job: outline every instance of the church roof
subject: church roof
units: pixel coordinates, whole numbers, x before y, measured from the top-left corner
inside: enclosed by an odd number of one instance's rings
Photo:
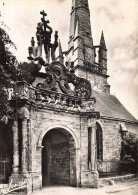
[[[104,116],[109,118],[113,118],[125,120],[134,122],[138,123],[138,120],[125,108],[117,98],[113,95],[108,94],[96,91],[93,90],[92,93],[94,98],[95,96],[96,100],[95,111],[99,111],[101,116]]]

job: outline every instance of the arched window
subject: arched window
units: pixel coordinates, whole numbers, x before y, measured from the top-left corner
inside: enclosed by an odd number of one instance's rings
[[[99,123],[96,123],[96,136],[97,150],[97,160],[103,160],[103,138],[102,129]]]

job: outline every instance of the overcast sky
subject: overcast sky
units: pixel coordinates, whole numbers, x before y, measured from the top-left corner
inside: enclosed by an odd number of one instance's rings
[[[107,82],[111,85],[111,93],[116,95],[117,97],[123,104],[134,116],[138,118],[138,59],[137,61],[138,52],[137,48],[138,42],[138,0],[89,0],[89,5],[91,16],[91,21],[92,33],[94,45],[99,44],[102,29],[104,32],[105,40],[108,51],[108,73],[110,77]],[[50,20],[50,24],[53,30],[58,30],[63,50],[67,50],[67,45],[69,34],[69,25],[71,5],[72,0],[0,0],[0,8],[3,13],[3,19],[10,29],[9,33],[12,40],[17,46],[17,50],[16,54],[19,61],[26,61],[26,57],[28,56],[28,47],[30,44],[31,37],[35,36],[36,28],[37,23],[40,21],[40,11],[45,10],[48,16],[46,18]]]

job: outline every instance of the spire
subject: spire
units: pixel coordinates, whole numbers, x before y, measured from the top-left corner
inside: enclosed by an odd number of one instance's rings
[[[88,8],[88,0],[72,0],[72,7],[77,6],[86,6],[84,7]]]
[[[66,53],[67,60],[70,57],[74,62],[74,66],[80,65],[78,66],[84,66],[87,62],[93,64],[94,64],[95,56],[93,44],[92,34],[91,32],[90,13],[88,2],[88,0],[72,0],[72,8],[70,16],[70,26],[69,35],[68,50]]]
[[[58,47],[59,51],[59,57],[58,55],[59,62],[63,64],[64,63],[64,59],[61,45],[60,39],[59,38],[59,43]]]
[[[78,26],[78,32],[80,36],[83,36],[84,42],[84,44],[88,45],[88,47],[92,47],[93,45],[92,35],[91,30],[90,17],[90,13],[89,9],[88,0],[72,0],[72,6],[70,22],[69,39],[69,50],[72,46],[73,39],[75,35],[76,26]]]
[[[102,46],[102,48],[106,49],[106,46],[104,36],[103,31],[102,31],[100,43],[100,46]]]

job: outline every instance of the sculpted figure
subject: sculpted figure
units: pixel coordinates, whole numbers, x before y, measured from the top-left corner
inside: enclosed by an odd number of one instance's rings
[[[52,61],[56,60],[55,59],[55,52],[58,45],[58,33],[59,32],[55,31],[55,39],[54,43],[51,43],[51,35],[53,31],[51,27],[48,25],[49,21],[50,20],[45,20],[45,16],[47,16],[47,14],[43,11],[40,12],[40,13],[43,17],[41,18],[41,22],[38,23],[37,28],[36,35],[37,41],[37,45],[35,48],[35,44],[34,37],[32,37],[31,43],[31,47],[28,48],[29,54],[29,55],[28,59],[30,60],[39,61],[37,62],[41,65],[49,65],[50,61],[50,56]],[[42,55],[42,47],[44,44],[45,57],[46,61],[43,60]]]

